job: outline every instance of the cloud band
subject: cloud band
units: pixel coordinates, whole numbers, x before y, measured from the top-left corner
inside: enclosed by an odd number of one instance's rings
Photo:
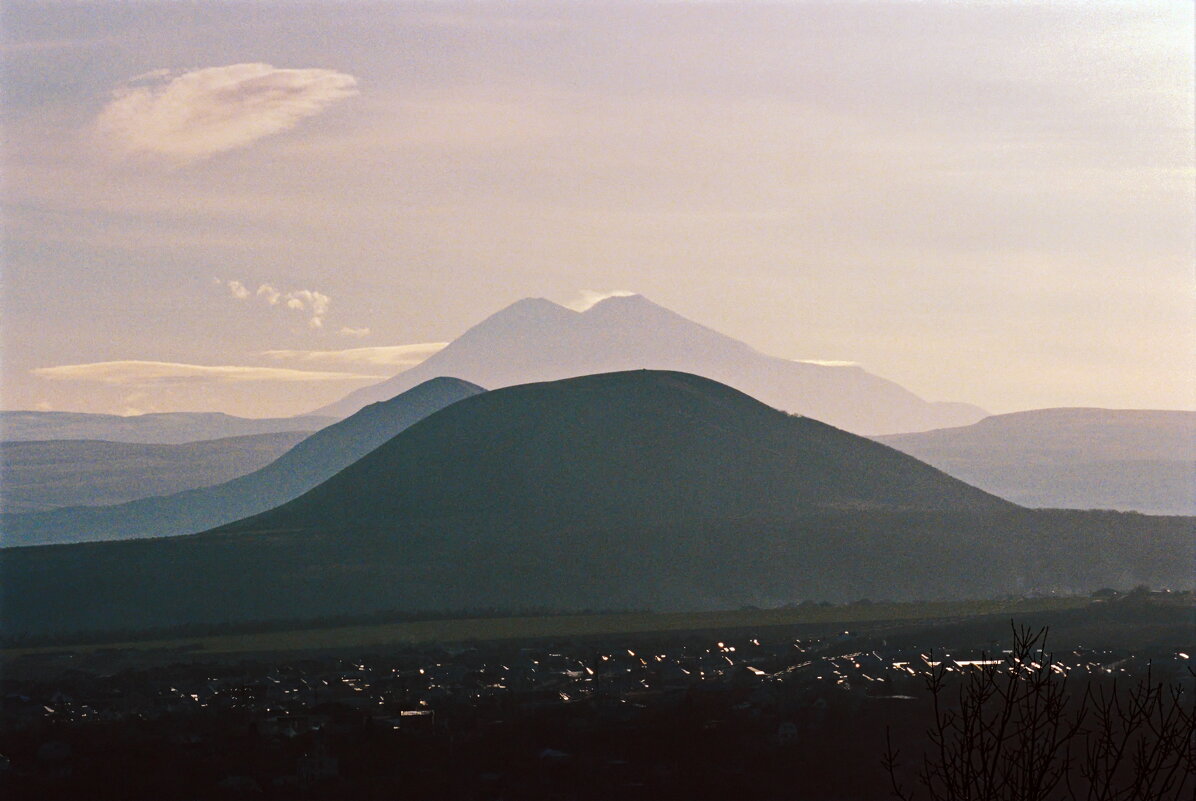
[[[165,386],[207,383],[233,383],[257,381],[296,382],[375,381],[387,376],[339,372],[311,371],[286,368],[220,365],[220,366],[150,361],[125,360],[35,368],[30,372],[37,377],[53,380],[88,381],[117,386]]]

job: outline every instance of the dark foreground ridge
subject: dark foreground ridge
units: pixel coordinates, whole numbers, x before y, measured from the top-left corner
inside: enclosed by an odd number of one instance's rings
[[[6,550],[2,555],[5,628],[28,634],[359,614],[384,609],[419,611],[472,608],[635,609],[673,610],[767,606],[809,598],[830,600],[989,597],[998,593],[1056,589],[1086,591],[1107,585],[1187,586],[1193,548],[1191,519],[1026,510],[964,484],[904,454],[813,420],[786,415],[716,382],[679,372],[635,371],[513,387],[467,398],[420,422],[313,490],[282,507],[202,535],[147,541]]]

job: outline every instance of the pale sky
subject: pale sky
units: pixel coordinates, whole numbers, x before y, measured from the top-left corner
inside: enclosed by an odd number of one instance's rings
[[[854,361],[928,399],[972,402],[995,412],[1051,406],[1196,409],[1196,173],[1193,149],[1193,6],[1192,2],[758,2],[22,3],[3,3],[3,408],[113,412],[215,410],[254,417],[302,413],[416,362],[500,307],[532,295],[570,304],[604,291],[632,291],[778,357]]]

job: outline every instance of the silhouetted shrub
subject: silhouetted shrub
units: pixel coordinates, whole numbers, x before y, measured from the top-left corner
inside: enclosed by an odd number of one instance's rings
[[[1090,677],[1081,691],[1073,687],[1065,669],[1045,650],[1046,630],[1015,629],[1013,647],[1003,659],[962,669],[944,658],[931,669],[926,679],[933,706],[933,720],[915,782],[933,801],[1070,801],[1082,799],[1105,801],[1155,801],[1193,797],[1196,792],[1196,714],[1191,695],[1182,685],[1156,682],[1151,673],[1130,682],[1110,677]],[[916,797],[902,781],[909,778],[886,731],[886,751],[882,761],[895,796],[906,801]]]

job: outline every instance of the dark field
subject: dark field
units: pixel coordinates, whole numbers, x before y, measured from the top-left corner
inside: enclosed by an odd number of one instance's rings
[[[396,644],[452,643],[621,634],[646,634],[693,631],[744,631],[765,628],[860,623],[873,625],[887,622],[952,619],[994,615],[1021,615],[1081,608],[1091,603],[1088,598],[1052,598],[905,603],[806,604],[789,608],[672,613],[635,612],[598,614],[531,616],[477,616],[339,625],[332,623],[300,625],[270,624],[269,630],[208,636],[184,635],[128,638],[113,634],[80,638],[78,643],[66,637],[48,646],[6,649],[0,653],[11,666],[13,659],[43,655],[59,659],[66,651],[82,654],[129,651],[130,659],[149,651],[182,651],[205,656],[340,649],[376,648]]]
[[[1196,628],[1190,595],[1139,595],[1098,602],[1080,598],[933,604],[872,604],[678,615],[635,614],[424,621],[6,652],[0,753],[10,761],[0,784],[6,798],[133,798],[772,799],[882,799],[890,796],[881,762],[887,726],[906,756],[922,753],[932,708],[925,681],[929,661],[953,665],[951,678],[963,681],[973,660],[1009,647],[1011,617],[1023,626],[1050,627],[1048,646],[1077,699],[1086,688],[1145,677],[1186,687],[1189,708]]]

